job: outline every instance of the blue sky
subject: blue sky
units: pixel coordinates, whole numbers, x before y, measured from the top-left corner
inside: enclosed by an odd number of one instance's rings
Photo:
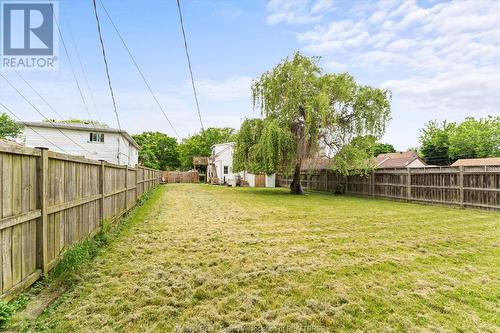
[[[322,57],[321,64],[326,72],[351,72],[360,83],[387,88],[393,92],[393,116],[384,139],[402,150],[418,144],[418,129],[431,119],[459,121],[468,116],[499,115],[500,95],[500,2],[483,0],[450,2],[385,0],[375,1],[305,0],[182,0],[182,4],[194,73],[200,96],[200,106],[205,126],[231,126],[237,128],[244,118],[260,116],[251,108],[250,81],[296,50]],[[199,130],[199,126],[184,53],[175,0],[102,0],[116,23],[178,132],[184,137]],[[97,109],[101,119],[112,126],[116,126],[109,96],[93,13],[90,0],[60,0],[59,5],[59,19],[74,67],[92,116],[97,119]],[[103,11],[99,8],[122,127],[132,133],[156,130],[174,134],[147,91]],[[59,71],[21,72],[64,117],[89,118],[77,90],[66,56],[61,47]],[[24,119],[39,120],[39,116],[0,79],[0,99]],[[56,117],[12,71],[3,73],[46,114]],[[71,35],[76,42],[90,88],[86,85]]]

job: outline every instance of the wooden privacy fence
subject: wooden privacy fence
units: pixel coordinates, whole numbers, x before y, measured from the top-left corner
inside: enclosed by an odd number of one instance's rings
[[[167,183],[199,183],[199,172],[195,170],[191,170],[193,171],[182,172],[178,171],[167,171],[163,172],[163,177]]]
[[[304,187],[317,190],[334,191],[341,189],[349,194],[431,203],[500,210],[500,166],[469,166],[467,167],[434,167],[391,169],[380,169],[367,176],[353,176],[343,177],[335,174],[331,171],[324,170],[306,173],[302,175],[301,183]],[[290,177],[280,178],[280,185],[288,187],[291,182]]]
[[[0,245],[2,252],[0,259],[0,293],[2,299],[9,299],[36,281],[42,273],[47,273],[58,261],[64,249],[70,245],[98,231],[104,220],[115,220],[134,206],[139,196],[159,184],[160,171],[141,167],[133,168],[52,152],[45,149],[34,149],[8,144],[0,144]]]

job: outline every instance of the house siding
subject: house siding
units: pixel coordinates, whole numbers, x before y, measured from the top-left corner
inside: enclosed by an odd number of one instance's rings
[[[54,128],[26,126],[24,130],[24,134],[23,143],[28,147],[45,147],[52,151],[64,153],[65,152],[71,155],[80,156],[95,160],[104,160],[110,163],[133,166],[138,164],[138,149],[133,145],[119,133],[108,133],[97,130],[92,130],[86,131],[82,130],[60,129],[64,134]],[[104,143],[100,142],[90,142],[90,133],[104,133]],[[53,142],[49,144],[48,140]],[[71,140],[79,144],[73,143]]]

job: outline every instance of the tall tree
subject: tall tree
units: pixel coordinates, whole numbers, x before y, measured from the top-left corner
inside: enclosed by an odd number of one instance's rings
[[[134,140],[141,146],[139,153],[139,162],[146,167],[162,170],[172,170],[178,168],[180,165],[178,147],[176,139],[168,136],[168,135],[158,132],[145,132],[141,134],[133,135]]]
[[[206,128],[206,129],[187,138],[179,145],[179,157],[182,170],[188,170],[193,168],[193,156],[211,156],[211,147],[215,144],[234,141],[235,135],[235,130],[232,128]]]
[[[248,152],[252,150],[262,155],[260,159],[252,158],[251,154],[236,153],[239,157],[243,156],[243,163],[238,162],[241,167],[256,161],[265,172],[274,172],[284,168],[293,168],[294,177],[291,186],[291,193],[303,194],[300,182],[301,163],[307,158],[316,154],[320,148],[326,147],[336,154],[339,160],[345,160],[355,155],[348,152],[354,148],[351,144],[353,137],[371,135],[379,140],[390,117],[390,91],[357,84],[350,74],[322,74],[318,65],[319,57],[309,58],[297,52],[290,58],[285,59],[273,69],[264,73],[252,86],[254,108],[260,109],[263,119],[261,136],[256,144],[252,147],[245,143],[238,142],[237,149],[243,149]],[[352,162],[359,162],[358,167],[365,162],[355,158]]]
[[[396,151],[393,145],[388,143],[384,143],[378,142],[374,144],[374,156],[378,156],[380,154],[388,153],[392,153],[396,152]]]
[[[500,117],[491,117],[476,119],[471,117],[467,118],[461,123],[455,126],[449,138],[449,151],[450,159],[454,161],[458,159],[465,158],[500,157]]]
[[[23,130],[23,126],[14,120],[5,113],[1,113],[3,114],[0,114],[0,138],[4,139],[8,138],[12,138],[12,139],[17,137],[21,134]]]
[[[430,164],[441,165],[448,165],[458,159],[469,158],[495,157],[500,155],[500,117],[491,117],[476,119],[471,117],[467,118],[461,123],[452,123],[444,122],[440,124],[435,121],[431,121],[425,124],[425,127],[421,129],[419,138],[421,144],[420,151],[425,161]]]

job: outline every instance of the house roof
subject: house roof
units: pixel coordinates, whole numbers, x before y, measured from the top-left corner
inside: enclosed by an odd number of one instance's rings
[[[138,149],[140,149],[140,147],[134,139],[125,131],[109,127],[101,124],[79,123],[52,122],[33,122],[23,121],[22,124],[28,127],[56,128],[61,129],[66,129],[82,131],[89,131],[103,133],[114,133],[123,135],[130,143]]]
[[[420,159],[415,151],[410,151],[406,152],[402,152],[379,154],[375,159],[377,169],[378,168],[402,168],[406,167],[415,160],[420,160],[425,166],[425,162]]]
[[[9,144],[13,145],[22,146],[22,145],[15,141],[4,139],[0,139],[0,144]]]
[[[487,158],[467,159],[460,159],[450,165],[452,166],[485,166],[500,165],[500,157],[493,157],[491,158]]]
[[[330,169],[331,159],[326,156],[319,156],[315,157],[309,158],[304,161],[303,162],[301,168],[303,170],[321,170]]]

